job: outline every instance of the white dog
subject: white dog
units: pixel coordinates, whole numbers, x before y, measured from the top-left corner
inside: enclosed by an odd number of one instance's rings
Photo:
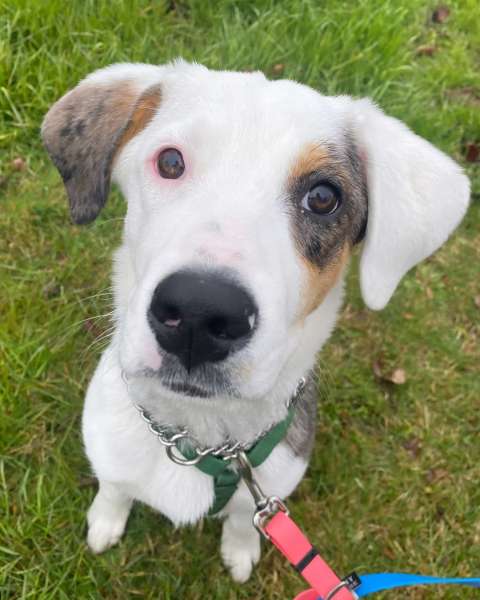
[[[326,96],[293,81],[269,81],[260,73],[217,72],[178,60],[170,65],[118,64],[93,73],[50,108],[41,131],[47,149],[65,182],[75,223],[92,222],[106,201],[111,179],[118,183],[128,203],[123,242],[114,259],[115,333],[96,370],[87,393],[83,422],[85,448],[99,482],[99,491],[88,513],[88,544],[94,552],[102,552],[121,538],[133,500],[145,502],[177,524],[194,522],[210,511],[218,493],[213,476],[194,466],[176,465],[152,431],[163,431],[184,441],[174,448],[174,458],[184,450],[236,444],[248,451],[291,411],[295,414],[283,438],[255,470],[255,476],[266,492],[284,498],[291,493],[304,475],[313,441],[316,399],[310,376],[318,352],[332,331],[341,304],[344,273],[354,245],[363,242],[360,270],[361,289],[366,304],[373,309],[383,309],[405,272],[437,249],[460,222],[468,206],[469,182],[456,163],[365,99]],[[235,580],[246,581],[260,554],[260,538],[251,521],[255,503],[242,482],[219,513],[224,519],[221,553]],[[302,377],[310,381],[290,410],[291,400]],[[154,423],[150,429],[134,406],[140,404]]]

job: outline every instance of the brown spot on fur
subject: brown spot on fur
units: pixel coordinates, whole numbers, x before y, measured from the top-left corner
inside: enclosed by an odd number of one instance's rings
[[[343,247],[331,260],[328,264],[321,268],[309,261],[303,256],[301,257],[306,273],[305,283],[303,289],[303,301],[301,310],[299,316],[299,320],[302,321],[321,304],[327,294],[337,281],[345,266],[350,256],[350,246],[347,242]]]
[[[116,149],[116,155],[129,141],[143,130],[150,122],[153,118],[161,100],[161,87],[159,83],[147,89],[140,97],[136,103],[127,125],[122,134],[118,142]]]
[[[290,180],[298,179],[313,172],[321,170],[325,165],[329,164],[332,160],[327,148],[316,144],[310,144],[305,147],[297,158],[290,170],[289,177]]]

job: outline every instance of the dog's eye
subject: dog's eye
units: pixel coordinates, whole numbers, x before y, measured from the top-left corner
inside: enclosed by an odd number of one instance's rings
[[[302,203],[302,207],[318,215],[328,215],[334,213],[339,207],[341,202],[340,193],[338,189],[329,183],[323,182],[313,186],[303,198]]]
[[[182,175],[185,169],[185,166],[182,154],[176,148],[168,148],[159,153],[157,160],[157,168],[161,177],[168,179],[177,179]]]

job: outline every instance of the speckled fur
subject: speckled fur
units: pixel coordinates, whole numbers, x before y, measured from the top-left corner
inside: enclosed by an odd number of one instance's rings
[[[156,86],[141,95],[130,82],[126,82],[121,86],[110,86],[91,84],[76,88],[55,104],[46,116],[42,129],[43,141],[66,186],[70,204],[72,219],[76,224],[85,224],[94,220],[104,205],[109,193],[112,167],[115,156],[122,146],[146,126],[154,115],[154,108],[160,101],[160,88]],[[153,98],[154,102],[145,102],[146,98]]]
[[[310,372],[306,379],[306,385],[299,397],[296,403],[295,415],[285,438],[285,442],[296,456],[308,461],[314,444],[317,409],[318,393],[314,372]]]

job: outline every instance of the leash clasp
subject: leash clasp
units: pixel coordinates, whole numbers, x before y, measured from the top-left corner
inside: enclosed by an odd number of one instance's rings
[[[281,499],[276,496],[271,496],[267,498],[267,503],[265,507],[257,509],[254,515],[253,522],[255,527],[266,539],[270,540],[270,536],[265,529],[268,520],[280,511],[288,515],[289,513],[288,509]]]
[[[252,467],[245,452],[240,450],[235,457],[239,467],[239,471],[242,478],[255,501],[256,509],[253,519],[253,523],[255,527],[265,538],[269,539],[269,536],[265,529],[266,522],[280,510],[288,515],[288,509],[279,497],[275,496],[266,496],[258,483],[254,477]]]
[[[325,600],[332,600],[341,589],[347,588],[351,594],[353,598],[358,598],[358,597],[354,590],[361,585],[361,580],[355,572],[353,572],[347,576],[343,579],[329,592],[325,598]]]

